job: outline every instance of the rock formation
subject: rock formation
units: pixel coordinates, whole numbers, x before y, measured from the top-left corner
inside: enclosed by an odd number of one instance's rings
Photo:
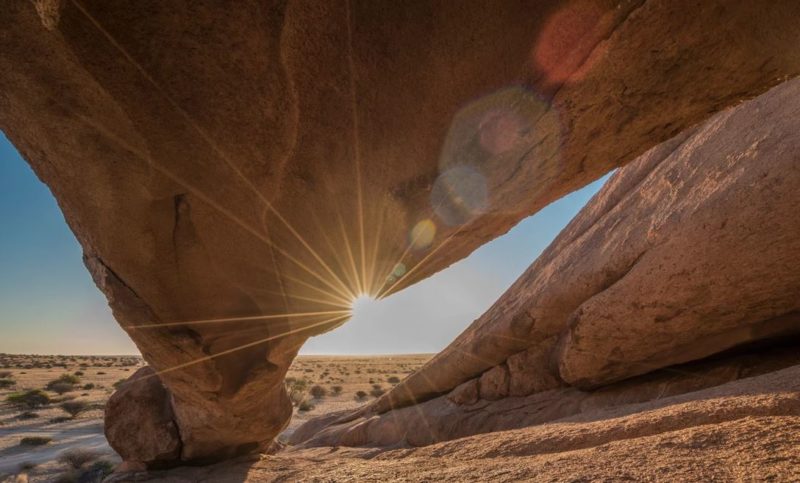
[[[292,413],[281,381],[303,340],[346,321],[351,300],[361,293],[387,295],[446,267],[553,200],[597,178],[722,109],[763,92],[800,71],[797,2],[754,3],[610,0],[482,2],[268,1],[175,3],[150,0],[130,4],[95,0],[13,0],[0,10],[0,127],[52,191],[84,250],[85,262],[120,322],[155,372],[138,379],[140,385],[163,381],[180,438],[180,461],[203,461],[266,448]],[[594,338],[600,308],[589,311],[561,343],[561,374],[569,381],[589,386],[632,375],[626,368],[607,364],[603,372],[586,374],[581,337]],[[545,355],[534,351],[509,361],[483,382],[497,397],[550,387],[555,381],[514,377],[516,370]],[[528,347],[531,318],[504,320],[526,344],[483,338],[493,365]],[[463,374],[438,377],[431,394],[444,392],[490,367],[468,363]],[[132,461],[163,464],[162,455],[145,454],[110,432],[110,444]],[[162,418],[165,413],[142,411],[119,413],[110,405],[110,418],[121,424],[128,414]],[[618,279],[631,261],[621,256],[602,280]],[[683,359],[667,350],[653,367]],[[718,349],[748,337],[743,334],[715,343]],[[624,357],[645,358],[653,355],[638,351]],[[409,394],[421,393],[408,382]]]
[[[513,428],[556,419],[596,406],[635,402],[688,391],[750,374],[766,360],[768,369],[798,363],[796,345],[787,354],[774,349],[743,365],[730,361],[672,370],[682,376],[677,383],[664,378],[633,383],[631,377],[709,357],[755,343],[800,335],[800,271],[800,218],[794,213],[800,202],[800,81],[794,79],[756,99],[719,114],[697,128],[655,148],[617,172],[536,261],[492,307],[437,356],[371,406],[333,420],[306,423],[313,428],[300,428],[292,442],[299,443],[313,435],[307,445],[421,445],[487,431]],[[580,389],[606,386],[605,392],[583,393]],[[628,379],[627,384],[612,386],[607,384]]]

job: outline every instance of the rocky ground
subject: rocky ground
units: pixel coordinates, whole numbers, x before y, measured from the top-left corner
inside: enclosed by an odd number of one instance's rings
[[[294,450],[290,448],[276,454],[200,468],[181,468],[168,472],[111,477],[115,481],[154,481],[178,483],[200,481],[229,482],[258,481],[679,481],[798,481],[800,477],[800,365],[771,373],[684,395],[610,409],[585,412],[579,416],[528,428],[484,434],[422,447],[386,450],[362,448],[325,447]]]
[[[146,474],[111,475],[112,481],[220,482],[267,481],[428,481],[457,479],[461,481],[622,481],[796,481],[800,476],[800,365],[680,395],[642,403],[595,409],[537,426],[468,437],[419,448],[380,449],[331,447],[295,448],[288,446],[275,454],[229,462],[209,467],[188,467]],[[57,402],[34,410],[38,417],[20,420],[23,411],[4,402],[0,411],[0,481],[16,481],[22,473],[30,481],[51,482],[73,473],[69,464],[57,460],[66,450],[78,448],[96,453],[95,459],[116,464],[119,460],[108,447],[102,432],[102,407],[114,384],[143,363],[135,357],[0,356],[0,373],[15,384],[0,391],[3,402],[10,394],[29,388],[42,388],[63,374],[82,373],[79,387],[62,395],[46,391],[54,401],[87,400],[93,408],[73,419],[53,421],[67,416]],[[290,390],[300,392],[292,421],[280,438],[285,441],[298,426],[309,419],[331,412],[355,408],[374,398],[375,385],[385,390],[429,359],[429,355],[372,357],[316,356],[299,357],[288,373]],[[42,446],[21,446],[22,437],[50,437],[52,441]],[[316,399],[310,394],[317,385],[328,393]],[[356,396],[358,390],[369,394],[364,399]]]
[[[42,356],[1,354],[0,359],[0,380],[11,381],[0,384],[0,418],[0,481],[15,481],[18,474],[25,474],[29,481],[54,481],[73,472],[70,464],[58,460],[64,452],[78,449],[92,454],[92,460],[82,465],[85,470],[97,461],[107,461],[113,465],[119,464],[119,458],[108,445],[103,432],[103,406],[112,393],[115,383],[128,377],[144,364],[141,358],[129,356]],[[385,391],[429,359],[431,355],[367,356],[301,356],[292,365],[287,376],[295,404],[294,416],[280,439],[287,439],[297,427],[309,419],[335,411],[355,408],[371,400],[381,391]],[[26,408],[8,403],[9,395],[42,388],[50,399],[49,403],[38,407]],[[66,374],[76,376],[79,381],[61,395],[46,386]],[[59,406],[68,401],[84,401],[88,407],[73,419]],[[40,445],[22,444],[23,438],[45,438]],[[322,387],[324,395],[315,398],[311,393],[315,386]],[[358,391],[363,391],[365,395],[358,398]]]

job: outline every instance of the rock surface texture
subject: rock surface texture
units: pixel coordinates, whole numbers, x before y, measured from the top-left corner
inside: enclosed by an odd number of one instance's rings
[[[167,390],[149,366],[139,370],[118,388],[106,405],[105,432],[107,438],[117,452],[130,467],[147,464],[151,467],[156,467],[160,464],[167,464],[179,457],[181,448],[178,430]]]
[[[719,114],[697,128],[655,148],[617,172],[536,261],[494,305],[447,348],[372,405],[321,426],[306,445],[420,445],[467,435],[546,421],[581,411],[590,401],[607,400],[603,393],[583,393],[578,389],[592,389],[668,367],[702,359],[759,342],[782,340],[800,334],[800,218],[796,214],[800,196],[800,82],[794,79],[753,100]],[[673,386],[657,389],[646,384],[622,390],[615,403],[653,398],[683,390]],[[766,349],[762,357],[771,358],[778,351]],[[707,374],[699,377],[712,385],[715,378]],[[306,436],[311,432],[305,428],[297,433]],[[737,378],[737,369],[725,377]]]
[[[304,339],[345,322],[351,302],[359,293],[389,294],[450,265],[555,199],[595,179],[717,112],[800,73],[799,3],[649,0],[523,0],[507,2],[245,1],[235,6],[207,0],[180,3],[146,0],[133,3],[98,0],[12,0],[0,8],[0,127],[52,191],[84,251],[85,261],[116,315],[157,375],[167,389],[180,440],[179,461],[208,461],[266,448],[290,418],[291,408],[281,380]],[[583,249],[592,258],[570,269],[587,271],[586,286],[563,301],[549,296],[547,314],[498,304],[502,317],[491,323],[522,342],[496,339],[482,321],[430,367],[439,367],[471,338],[491,354],[489,366],[466,364],[458,375],[433,370],[435,388],[404,384],[409,394],[443,393],[546,338],[561,333],[567,315],[629,269],[653,270],[666,227],[653,240],[634,232],[623,253]],[[648,308],[647,317],[666,317],[670,323],[622,327],[624,341],[642,330],[654,330],[654,342],[638,348],[603,345],[599,356],[646,361],[640,370],[606,361],[594,372],[583,345],[595,339],[601,319],[636,309],[620,306],[614,315],[588,303],[558,343],[560,373],[567,381],[589,387],[697,356],[706,351],[683,339],[689,358],[664,340],[694,316],[664,307]],[[496,395],[542,389],[559,382],[548,376],[519,379],[527,363],[516,359],[480,386]],[[710,314],[719,295],[708,289],[705,314],[719,316],[707,331],[726,334],[711,345],[715,351],[755,336],[726,329],[745,326],[732,314]],[[752,315],[783,317],[783,304],[758,306],[757,294],[743,300]],[[131,445],[127,458],[144,463],[156,462]],[[674,198],[660,213],[690,214]],[[772,146],[768,138],[753,145],[754,157]],[[721,171],[721,188],[736,175]],[[697,187],[676,180],[676,192]],[[611,299],[625,294],[610,289],[602,292]],[[764,243],[765,261],[777,255]],[[557,282],[537,290],[563,290]],[[113,420],[129,417],[108,408]],[[687,287],[677,304],[694,293]],[[743,330],[772,330],[758,324]]]
[[[208,467],[189,467],[171,471],[136,475],[136,480],[164,483],[185,483],[199,481],[229,482],[376,481],[490,481],[507,482],[530,481],[770,481],[794,481],[800,478],[800,365],[754,377],[750,377],[680,396],[664,397],[650,402],[587,410],[581,414],[526,428],[477,435],[418,448],[387,449],[367,448],[305,448],[257,459],[234,461]],[[117,475],[108,481],[128,482],[133,478],[129,475]]]

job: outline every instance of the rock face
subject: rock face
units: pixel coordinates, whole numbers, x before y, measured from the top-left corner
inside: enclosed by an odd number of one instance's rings
[[[151,467],[172,462],[180,456],[181,445],[177,427],[168,392],[150,367],[140,369],[118,388],[107,403],[105,415],[105,434],[110,444],[126,463],[133,467],[137,463]]]
[[[401,435],[388,443],[421,444],[561,417],[579,411],[597,395],[581,396],[579,389],[595,388],[663,368],[694,361],[760,341],[777,340],[800,334],[800,271],[800,219],[795,212],[800,200],[800,81],[794,79],[756,99],[719,114],[697,128],[655,148],[617,172],[540,257],[490,309],[441,353],[370,407],[340,418],[307,444],[386,445],[386,434]],[[656,397],[652,391],[635,385],[621,401],[639,397]],[[412,407],[391,410],[454,390],[451,394]],[[532,396],[527,402],[509,396]]]
[[[180,4],[151,0],[131,4],[93,0],[17,0],[5,3],[0,14],[0,127],[51,189],[83,249],[87,266],[108,298],[115,315],[171,394],[171,405],[180,434],[180,461],[206,461],[264,448],[284,426],[292,410],[281,382],[304,339],[346,321],[351,301],[361,293],[392,293],[453,263],[551,201],[595,179],[720,110],[800,73],[798,4],[712,1],[523,0],[495,5],[486,2],[248,1],[235,7],[207,0]],[[584,318],[562,345],[561,367],[567,379],[591,385],[628,375],[609,365],[602,374],[583,374],[578,337],[594,337],[593,321]],[[497,364],[531,344],[527,332],[533,320],[521,310],[512,324],[524,345],[482,338]],[[441,393],[489,368],[466,365],[462,375],[439,377],[431,393]],[[508,391],[528,390],[514,375],[513,362],[508,364]],[[134,461],[147,462],[151,454],[128,455]]]

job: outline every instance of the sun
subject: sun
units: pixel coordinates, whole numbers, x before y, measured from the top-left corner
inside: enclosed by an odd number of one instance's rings
[[[381,301],[367,294],[362,294],[353,300],[351,308],[352,319],[359,319],[378,314],[380,303]]]

